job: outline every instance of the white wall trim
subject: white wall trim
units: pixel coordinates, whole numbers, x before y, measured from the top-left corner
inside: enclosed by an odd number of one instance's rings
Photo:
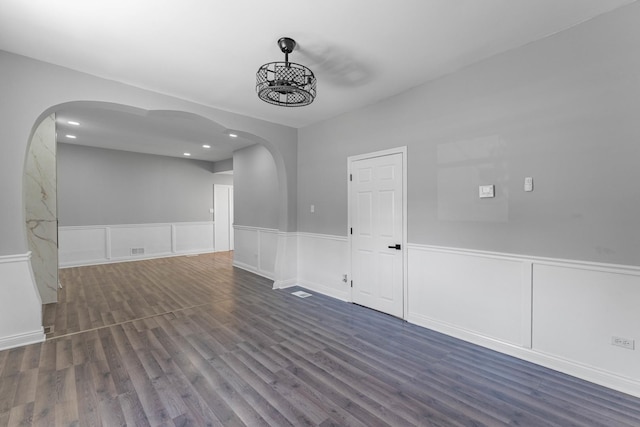
[[[476,344],[636,396],[640,397],[640,381],[637,352],[626,350],[621,352],[611,345],[609,336],[619,334],[638,340],[636,324],[640,317],[633,306],[628,303],[629,298],[636,298],[640,291],[640,267],[465,249],[416,244],[407,244],[412,260],[409,266],[410,290],[413,294],[407,321]],[[466,292],[478,297],[478,313],[456,314],[456,310],[439,310],[429,303],[429,297],[435,292],[442,293],[449,302],[454,294],[463,297]],[[486,320],[495,298],[514,324],[519,326],[519,331],[495,328]],[[483,296],[485,282],[480,275],[489,274],[491,284],[485,291],[490,293]],[[619,308],[619,313],[611,313],[610,307]],[[506,289],[506,295],[494,293]],[[492,286],[495,281],[502,282],[499,286]],[[453,285],[455,290],[444,290]],[[447,280],[453,274],[454,282]]]
[[[0,350],[8,349],[21,346],[44,341],[45,337],[44,330],[42,326],[42,304],[31,267],[31,251],[23,254],[8,255],[0,256],[0,301]]]
[[[234,225],[234,256],[233,265],[237,267],[277,282],[279,278],[276,278],[277,262],[277,256],[284,256],[278,253],[280,245],[284,251],[287,246],[278,242],[288,233],[283,233],[276,229],[251,226],[239,225]]]
[[[26,262],[30,261],[31,257],[31,252],[29,251],[28,253],[22,254],[8,255],[0,256],[0,264],[7,263]]]
[[[259,227],[242,225],[237,225],[233,225],[234,230],[238,230],[253,231],[267,233],[274,233],[276,234],[281,232],[278,229],[268,228]]]
[[[0,337],[0,351],[42,342],[45,341],[44,327],[39,328],[31,332],[4,337]]]
[[[313,282],[305,280],[298,280],[298,286],[302,287],[308,290],[316,292],[345,302],[351,302],[350,287],[348,288],[349,290],[340,291],[332,287],[326,286],[322,284],[317,282]]]
[[[602,263],[588,261],[553,258],[505,253],[447,247],[408,243],[407,248],[415,250],[432,252],[449,253],[496,259],[530,262],[534,264],[543,265],[549,265],[568,268],[589,270],[631,275],[640,276],[640,266]]]
[[[65,226],[59,227],[60,255],[59,266],[63,268],[79,266],[94,265],[194,254],[209,253],[214,252],[214,221],[198,221],[191,222],[100,225],[74,226]],[[145,253],[133,255],[128,251],[132,247],[145,247]]]
[[[335,241],[347,243],[349,237],[345,236],[333,235],[320,234],[304,232],[298,232],[294,234],[301,237],[305,237],[317,239],[333,240]],[[290,233],[293,234],[295,233]]]

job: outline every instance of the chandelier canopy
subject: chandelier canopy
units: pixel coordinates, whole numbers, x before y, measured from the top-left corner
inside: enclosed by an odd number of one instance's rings
[[[270,62],[260,67],[256,74],[256,91],[260,99],[271,104],[282,106],[291,107],[303,106],[311,104],[316,96],[316,79],[312,71],[305,66],[295,63],[289,62],[288,56],[294,49],[297,43],[292,39],[287,37],[283,37],[278,40],[278,45],[285,56],[284,62]]]

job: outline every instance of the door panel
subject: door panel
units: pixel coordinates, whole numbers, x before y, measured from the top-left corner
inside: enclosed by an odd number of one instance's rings
[[[395,245],[403,243],[403,153],[382,156],[353,161],[351,165],[352,179],[350,191],[351,226],[352,270],[353,285],[352,296],[354,302],[398,317],[403,317],[403,280],[403,251],[395,249]]]
[[[228,251],[233,249],[233,227],[232,229],[233,213],[232,207],[233,201],[233,187],[226,185],[214,185],[214,224],[215,228],[214,237],[214,249],[216,252],[223,251]]]

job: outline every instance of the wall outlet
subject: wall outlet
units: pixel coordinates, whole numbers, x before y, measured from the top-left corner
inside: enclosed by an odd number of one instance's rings
[[[634,350],[635,348],[635,340],[631,339],[613,336],[612,337],[612,345],[622,347],[627,349]]]
[[[144,248],[130,248],[130,254],[133,255],[141,255],[145,253]]]

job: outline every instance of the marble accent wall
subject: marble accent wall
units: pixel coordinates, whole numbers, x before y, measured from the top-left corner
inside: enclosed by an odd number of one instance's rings
[[[34,133],[27,156],[25,168],[24,183],[25,211],[28,245],[31,252],[31,264],[35,279],[40,295],[43,304],[57,302],[58,276],[57,214],[56,197],[56,141],[55,116],[51,115],[43,120]]]

